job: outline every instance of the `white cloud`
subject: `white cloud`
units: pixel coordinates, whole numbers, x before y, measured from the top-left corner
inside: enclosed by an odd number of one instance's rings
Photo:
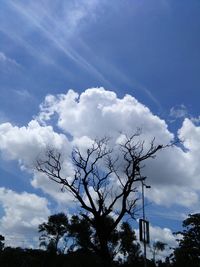
[[[58,117],[58,125],[64,132],[68,133],[77,140],[79,139],[79,146],[83,137],[93,138],[106,135],[110,136],[117,140],[121,131],[129,134],[135,132],[137,127],[142,127],[142,137],[148,142],[155,136],[157,143],[166,144],[173,140],[173,134],[168,131],[166,123],[158,117],[152,114],[149,109],[137,101],[134,97],[127,95],[120,100],[113,91],[107,91],[103,88],[91,88],[80,94],[80,95],[70,89],[66,94],[56,96],[48,95],[40,108],[39,120],[47,123],[55,113]],[[159,153],[156,159],[148,161],[144,170],[144,174],[148,176],[149,181],[153,187],[150,194],[148,196],[150,200],[160,205],[169,205],[176,203],[188,207],[198,203],[198,195],[195,189],[200,189],[198,183],[199,176],[197,174],[198,167],[192,155],[193,151],[186,152],[181,147],[175,146]],[[185,128],[188,128],[185,122],[179,132],[181,138],[186,135]],[[188,143],[184,142],[185,148]],[[196,136],[195,140],[199,139]],[[193,124],[194,130],[196,129]]]
[[[6,123],[0,124],[0,149],[4,157],[8,159],[14,160],[18,160],[25,165],[32,166],[35,160],[38,155],[49,147],[53,147],[59,149],[67,147],[67,138],[63,134],[59,134],[55,132],[51,126],[41,127],[36,120],[32,120],[27,127],[22,127],[14,126],[10,123]]]
[[[168,206],[168,207],[172,205],[173,204],[178,204],[187,207],[192,207],[198,203],[199,203],[199,197],[197,191],[196,193],[193,187],[195,186],[191,184],[191,188],[185,187],[187,186],[181,186],[170,184],[162,186],[157,185],[155,184],[149,191],[147,196],[149,200],[150,200],[159,205]]]
[[[65,205],[65,207],[71,208],[75,205],[74,198],[73,196],[66,191],[61,191],[62,187],[58,184],[57,184],[53,181],[50,180],[46,177],[47,176],[40,173],[35,172],[33,178],[31,182],[31,185],[35,188],[37,188],[41,189],[44,193],[49,195],[50,196],[61,205]]]
[[[86,149],[93,138],[108,135],[113,138],[111,144],[116,145],[123,136],[121,131],[129,134],[135,132],[138,127],[142,127],[142,133],[141,138],[146,140],[146,145],[155,136],[157,144],[166,144],[173,140],[174,135],[169,131],[166,123],[157,116],[156,116],[145,106],[129,95],[120,98],[113,92],[107,91],[103,88],[91,88],[79,94],[71,90],[64,94],[47,96],[44,102],[40,107],[40,111],[36,119],[31,121],[27,126],[21,127],[15,126],[10,123],[4,123],[0,124],[0,150],[5,159],[10,160],[17,160],[20,166],[31,172],[33,176],[30,182],[33,187],[41,190],[56,200],[58,204],[68,209],[76,206],[73,197],[67,192],[61,192],[60,186],[48,180],[49,179],[31,169],[37,156],[42,154],[48,147],[53,147],[59,150],[64,154],[63,165],[64,167],[63,174],[68,177],[73,176],[73,167],[70,160],[71,149],[74,145],[78,145],[82,150]],[[146,162],[146,167],[142,170],[147,177],[147,183],[153,187],[149,190],[145,190],[145,196],[151,201],[158,205],[170,207],[172,205],[177,204],[194,210],[198,208],[199,204],[200,176],[200,127],[195,125],[191,119],[185,119],[182,126],[178,131],[178,135],[183,141],[181,145],[176,145],[159,152],[155,160],[150,160]],[[23,199],[29,198],[33,200],[35,196],[26,193],[18,194],[10,190],[0,189],[0,200],[4,206],[5,214],[1,220],[10,229],[17,233],[20,239],[22,233],[34,228],[39,222],[37,218],[40,218],[40,210],[35,212],[34,219],[28,219],[29,214],[27,210],[29,206],[31,211],[31,203],[27,200],[27,206],[23,207]],[[170,246],[175,246],[174,238],[170,230],[166,228],[162,229],[158,227],[151,227],[151,234],[152,240],[157,240],[165,242]],[[58,128],[60,128],[58,134],[51,125],[56,119]],[[168,250],[160,254],[160,258],[168,254]],[[12,212],[15,216],[15,220],[12,223],[11,218]],[[44,207],[46,216],[48,209]],[[36,198],[38,204],[41,201]],[[45,207],[44,201],[41,206]],[[13,198],[9,197],[13,193]],[[18,223],[21,219],[22,224]]]
[[[118,142],[122,132],[129,134],[134,133],[138,127],[142,127],[142,133],[141,138],[146,140],[145,147],[155,136],[157,144],[167,144],[172,141],[174,136],[169,130],[165,121],[156,116],[145,106],[129,95],[119,98],[113,91],[107,91],[103,88],[91,88],[79,94],[70,89],[66,94],[55,95],[48,95],[40,107],[40,112],[37,118],[29,123],[26,127],[18,127],[8,123],[0,124],[0,149],[3,155],[10,159],[18,160],[21,165],[29,166],[34,163],[35,158],[49,146],[53,147],[65,153],[66,158],[64,164],[65,167],[64,174],[68,176],[72,175],[73,169],[69,157],[71,152],[72,146],[76,145],[81,146],[83,150],[94,138],[107,135],[113,137],[112,146]],[[179,131],[180,138],[184,140],[182,146],[176,146],[168,148],[158,153],[157,158],[145,162],[146,166],[143,170],[148,179],[148,184],[152,184],[152,189],[147,193],[147,197],[156,204],[161,205],[169,206],[175,203],[187,207],[195,206],[199,203],[198,190],[200,190],[199,179],[200,168],[198,163],[200,159],[199,147],[200,135],[200,128],[194,125],[191,120],[185,119],[183,125]],[[45,192],[49,194],[62,203],[67,199],[69,204],[72,198],[67,195],[60,193],[60,188],[41,176],[34,174],[31,184],[36,188],[40,188]],[[57,125],[66,135],[60,133],[56,133],[50,124],[54,121],[57,119]]]
[[[58,150],[63,151],[63,155],[67,155],[71,150],[71,146],[68,141],[65,135],[56,133],[51,126],[40,126],[37,121],[33,120],[26,127],[22,127],[14,126],[10,123],[6,123],[0,124],[0,149],[2,157],[7,160],[17,160],[22,170],[26,170],[35,173],[35,167],[36,159],[44,154],[48,148],[53,148]],[[48,180],[46,179],[41,179],[41,175],[34,175],[31,184],[36,188],[40,188],[44,191],[49,194],[53,197],[58,201],[64,201],[65,195],[60,191],[61,187],[57,186]],[[71,169],[70,165],[66,163],[67,172],[70,173]]]
[[[21,241],[26,242],[26,245],[34,245],[34,237],[37,236],[38,226],[39,224],[44,222],[50,214],[50,209],[49,211],[47,199],[40,197],[36,195],[25,192],[21,193],[17,193],[11,190],[0,187],[0,204],[3,206],[4,214],[0,221],[1,234],[6,235],[6,245],[19,246],[22,245]]]
[[[200,142],[200,127],[194,125],[194,123],[189,119],[185,119],[181,128],[180,130],[179,128],[179,136],[183,141],[184,146],[191,152],[194,152],[199,150]]]
[[[165,143],[170,141],[174,136],[167,130],[167,126],[165,122],[151,113],[149,109],[140,103],[133,97],[129,95],[124,96],[124,98],[119,99],[115,93],[111,91],[107,91],[103,88],[91,88],[80,94],[80,96],[72,90],[68,90],[67,94],[58,95],[57,97],[53,96],[48,96],[45,101],[41,106],[41,112],[39,116],[42,121],[50,118],[52,114],[57,113],[59,117],[58,122],[58,127],[76,137],[87,136],[94,138],[94,137],[106,135],[119,136],[119,132],[123,131],[127,133],[131,133],[139,127],[142,127],[144,133],[150,133],[149,138],[154,136],[159,137],[160,141]]]

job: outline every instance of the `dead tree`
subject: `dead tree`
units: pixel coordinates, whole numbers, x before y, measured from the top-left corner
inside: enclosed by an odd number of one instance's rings
[[[108,241],[111,234],[121,221],[125,215],[129,215],[134,216],[137,199],[136,186],[137,182],[145,178],[141,176],[141,169],[147,159],[154,158],[157,152],[165,147],[161,145],[155,145],[154,139],[150,144],[148,148],[146,148],[145,142],[137,141],[139,137],[140,133],[136,133],[130,137],[126,137],[125,141],[118,146],[118,154],[114,149],[110,149],[108,145],[109,139],[103,138],[99,140],[95,140],[90,148],[83,152],[77,147],[73,149],[71,158],[74,168],[74,176],[69,178],[63,177],[62,172],[62,167],[61,154],[52,150],[48,150],[46,156],[45,160],[39,159],[36,167],[38,171],[46,174],[49,178],[62,186],[66,190],[73,195],[75,199],[80,205],[82,211],[82,215],[91,225],[96,232],[97,240],[94,245],[94,250],[107,262],[108,266],[112,258],[112,254],[109,250]],[[108,225],[107,220],[108,216],[113,216],[113,223]]]

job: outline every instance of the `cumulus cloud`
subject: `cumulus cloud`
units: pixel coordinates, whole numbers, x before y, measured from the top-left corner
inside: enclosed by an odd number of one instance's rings
[[[93,138],[106,135],[110,136],[115,140],[119,140],[121,132],[130,134],[135,132],[137,128],[142,128],[142,134],[141,138],[145,139],[147,144],[155,137],[157,142],[161,144],[166,144],[173,140],[174,136],[168,129],[167,124],[163,120],[156,116],[145,106],[136,100],[133,96],[127,95],[120,99],[113,91],[107,91],[103,88],[91,88],[80,94],[70,89],[66,94],[61,94],[56,96],[50,95],[46,97],[44,103],[41,104],[38,120],[44,123],[48,123],[56,115],[58,119],[57,125],[64,132],[71,135],[77,141],[80,147],[81,140],[85,143],[86,138]],[[194,190],[199,189],[198,180],[197,167],[193,161],[192,151],[185,151],[179,146],[174,146],[159,153],[156,160],[150,160],[146,164],[144,171],[153,187],[148,197],[152,201],[160,205],[170,205],[174,203],[180,204],[184,206],[191,206],[198,202],[198,193]],[[189,126],[184,122],[182,127],[179,131],[180,138],[186,137],[186,130]],[[182,144],[187,147],[186,141]]]
[[[176,186],[172,184],[161,186],[155,184],[148,193],[148,198],[152,201],[158,205],[169,207],[173,204],[177,204],[181,205],[185,207],[191,207],[198,204],[199,198],[198,193],[194,191],[194,186],[193,184],[193,188],[189,188],[186,186]]]
[[[74,170],[70,157],[73,146],[78,146],[82,151],[86,150],[94,138],[108,136],[112,138],[110,143],[112,147],[117,148],[119,142],[123,140],[123,133],[131,134],[136,132],[137,128],[142,128],[141,140],[145,140],[144,148],[148,147],[149,142],[155,137],[156,144],[168,144],[174,140],[174,134],[170,132],[165,121],[153,114],[150,110],[131,95],[126,95],[120,99],[113,91],[108,91],[103,88],[90,88],[79,94],[73,90],[69,90],[66,94],[48,95],[40,106],[40,110],[37,116],[25,126],[19,127],[8,122],[0,124],[0,150],[3,160],[17,160],[22,170],[28,171],[33,174],[30,183],[34,188],[42,190],[45,196],[50,196],[61,206],[69,210],[76,205],[72,196],[67,192],[61,192],[61,187],[40,173],[38,174],[33,167],[37,156],[41,157],[47,148],[54,148],[63,154],[62,162],[63,169],[62,174],[66,177],[73,177]],[[200,126],[195,125],[192,119],[186,118],[177,133],[182,142],[157,153],[156,159],[151,159],[145,162],[145,168],[142,169],[143,175],[147,176],[147,183],[152,186],[150,190],[145,190],[145,195],[149,200],[157,205],[170,207],[175,204],[194,210],[199,206],[200,174]],[[19,194],[13,191],[0,188],[0,200],[5,213],[0,221],[4,233],[11,231],[16,234],[22,239],[23,233],[34,232],[37,226],[49,213],[46,200],[35,195],[26,193]],[[159,256],[161,258],[169,254],[169,248],[177,245],[170,229],[166,228],[162,229],[156,226],[151,226],[151,240],[158,240],[168,244],[168,249]],[[118,184],[114,182],[113,188],[117,188]],[[13,213],[15,218],[11,220]]]
[[[46,175],[36,172],[35,172],[32,181],[31,179],[31,184],[34,188],[41,189],[44,193],[49,195],[50,196],[61,205],[65,205],[65,207],[72,208],[73,208],[75,204],[73,196],[67,192],[63,191],[60,185],[55,183],[55,182],[48,179]]]
[[[70,154],[73,146],[77,145],[85,150],[94,138],[108,136],[112,137],[112,146],[117,144],[122,137],[123,133],[130,134],[134,133],[138,127],[142,129],[141,139],[145,141],[146,148],[149,143],[154,137],[157,144],[167,144],[173,141],[174,136],[168,129],[166,122],[155,115],[144,105],[136,100],[132,95],[126,95],[120,99],[113,91],[108,91],[103,88],[90,88],[79,94],[73,90],[69,90],[66,94],[54,95],[48,95],[40,106],[40,111],[37,117],[26,126],[22,127],[18,127],[8,123],[0,124],[0,149],[5,157],[9,159],[18,160],[21,166],[30,166],[38,155],[49,146],[53,147],[61,151],[65,154],[64,167],[64,175],[69,176],[73,176],[73,168],[70,161]],[[185,119],[181,128],[178,133],[179,137],[183,140],[182,146],[176,145],[159,152],[156,159],[145,162],[146,166],[143,170],[143,174],[148,177],[148,182],[152,187],[147,197],[156,204],[169,206],[175,203],[187,207],[197,205],[199,200],[198,193],[200,189],[199,180],[199,146],[200,132],[199,127],[195,126],[191,120]],[[67,200],[70,205],[71,198],[64,194],[60,193],[60,188],[41,176],[34,174],[31,184],[36,188],[40,188],[46,193],[52,196],[60,202]],[[57,133],[51,125],[56,121],[60,130]]]
[[[166,244],[165,250],[163,251],[159,251],[158,255],[156,255],[156,260],[161,259],[161,260],[164,259],[172,253],[172,248],[176,247],[177,245],[176,236],[173,235],[172,231],[168,228],[163,228],[156,226],[154,226],[150,225],[150,235],[151,241],[152,243],[158,241],[160,241]],[[152,258],[151,248],[148,252],[148,257],[151,258]]]
[[[191,120],[186,118],[184,121],[182,126],[180,130],[179,128],[179,136],[183,141],[184,145],[188,150],[188,151],[192,152],[197,151],[199,150],[200,142],[200,127],[194,125],[194,124]]]
[[[36,158],[39,154],[41,152],[47,149],[47,147],[53,147],[57,149],[60,149],[67,146],[67,139],[65,135],[56,133],[51,126],[41,127],[37,121],[33,120],[26,126],[20,127],[12,125],[11,123],[6,123],[0,124],[0,149],[4,157],[8,159],[15,160],[19,160],[22,164],[31,166]]]
[[[51,95],[47,96],[44,102],[40,107],[41,111],[38,118],[43,122],[51,118],[52,115],[56,113],[58,116],[58,126],[64,131],[76,137],[87,136],[94,138],[94,137],[108,135],[115,137],[119,136],[120,131],[128,134],[132,133],[138,128],[142,128],[144,133],[150,133],[150,137],[156,136],[160,141],[165,143],[170,141],[173,137],[173,134],[168,131],[166,123],[158,117],[152,114],[148,108],[139,102],[133,97],[129,95],[125,95],[122,99],[118,98],[116,94],[111,91],[107,91],[103,88],[92,88],[87,90],[79,95],[71,89],[65,94],[54,96]]]
[[[41,177],[39,174],[35,175],[35,163],[37,158],[43,156],[47,149],[56,149],[60,151],[67,157],[67,154],[70,153],[70,145],[66,136],[65,135],[56,133],[51,126],[40,126],[38,122],[33,119],[27,126],[21,127],[15,126],[10,123],[6,123],[0,124],[0,149],[2,157],[7,160],[17,160],[22,170],[29,171],[34,174],[31,183],[35,188],[40,188],[51,196],[58,201],[64,200],[63,194],[58,186],[43,177],[45,179],[41,179]],[[66,161],[65,167],[68,171],[66,173],[70,174],[71,169],[70,165]]]
[[[38,225],[46,220],[50,213],[50,209],[49,211],[47,199],[38,196],[34,194],[26,193],[28,192],[17,193],[11,190],[0,187],[0,203],[4,210],[4,214],[0,221],[1,234],[6,235],[6,245],[12,244],[14,246],[21,246],[20,242],[29,242],[25,245],[34,245],[34,238],[37,234]]]

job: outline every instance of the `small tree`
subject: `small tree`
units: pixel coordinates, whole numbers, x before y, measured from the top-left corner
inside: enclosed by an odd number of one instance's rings
[[[87,150],[83,152],[77,147],[73,149],[71,158],[74,166],[74,177],[65,177],[62,173],[62,154],[53,150],[48,150],[45,159],[38,159],[36,167],[38,171],[44,173],[52,180],[59,184],[65,189],[73,195],[76,200],[80,205],[82,211],[82,215],[92,226],[95,230],[99,245],[96,251],[109,267],[112,257],[109,250],[109,240],[113,232],[126,214],[134,217],[137,197],[136,183],[145,178],[141,176],[140,170],[146,160],[155,157],[157,151],[161,150],[163,146],[154,144],[153,140],[147,149],[144,141],[138,141],[140,137],[140,131],[130,137],[126,137],[124,141],[119,146],[117,152],[108,146],[109,138],[104,138],[99,140],[95,140],[91,146]],[[107,218],[113,214],[114,212],[115,216],[111,224],[108,224]]]
[[[67,216],[63,213],[58,213],[60,214],[57,214],[49,216],[48,221],[47,223],[43,223],[39,225],[39,229],[38,231],[43,234],[40,237],[40,245],[42,248],[42,246],[46,247],[49,252],[57,252],[58,250],[58,243],[60,239],[67,231],[68,224],[68,220]]]

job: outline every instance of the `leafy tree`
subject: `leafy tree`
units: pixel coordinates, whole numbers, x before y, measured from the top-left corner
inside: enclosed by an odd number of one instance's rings
[[[195,267],[200,266],[200,213],[195,213],[197,214],[189,214],[188,218],[183,221],[183,227],[186,228],[182,231],[176,232],[176,234],[181,235],[181,239],[178,239],[179,245],[174,251],[174,258],[173,258],[175,267],[176,266]]]
[[[113,232],[126,214],[134,217],[137,199],[136,188],[136,183],[145,179],[141,177],[140,170],[146,160],[155,157],[157,151],[161,150],[163,146],[154,144],[153,140],[148,147],[144,145],[144,141],[138,141],[140,137],[140,131],[129,137],[125,138],[116,151],[108,146],[109,138],[104,138],[99,140],[95,140],[91,146],[87,150],[83,152],[77,147],[73,149],[71,157],[74,168],[74,177],[65,177],[62,168],[63,159],[61,153],[54,150],[47,150],[45,159],[38,159],[36,166],[37,170],[47,175],[52,180],[59,184],[65,189],[73,195],[82,210],[82,215],[95,230],[99,245],[97,253],[105,261],[105,265],[109,266],[112,258],[109,247],[109,241]],[[108,219],[106,219],[114,213],[116,215],[110,224],[108,224]]]
[[[46,247],[48,251],[53,252],[57,252],[58,250],[58,243],[61,237],[65,236],[64,235],[67,231],[68,224],[68,220],[67,216],[63,213],[59,213],[54,215],[49,216],[48,221],[47,223],[43,223],[39,225],[39,229],[38,231],[43,234],[40,237],[40,246],[42,246]]]

